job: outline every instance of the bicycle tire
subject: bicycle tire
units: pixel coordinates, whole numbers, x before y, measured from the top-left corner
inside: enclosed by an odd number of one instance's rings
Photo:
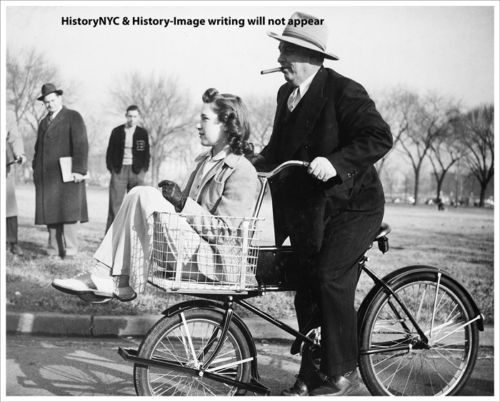
[[[206,309],[193,309],[178,313],[172,316],[163,318],[148,332],[140,346],[138,353],[139,357],[150,359],[154,357],[174,360],[185,366],[192,367],[193,361],[191,349],[196,351],[201,363],[212,355],[212,350],[205,354],[201,353],[211,335],[215,329],[220,327],[223,317],[222,313]],[[134,364],[134,382],[137,396],[217,396],[242,395],[247,391],[218,381],[176,371],[172,369]],[[223,346],[208,369],[215,369],[216,364],[225,365],[237,362],[251,357],[247,341],[241,331],[235,324],[231,322]],[[248,382],[251,374],[251,360],[213,372],[243,382]],[[186,325],[189,331],[190,336],[186,336]],[[192,348],[187,338],[191,338]],[[181,321],[184,314],[185,324]]]
[[[479,345],[479,337],[477,321],[466,324],[475,317],[474,309],[465,293],[452,279],[443,275],[439,281],[439,291],[436,296],[438,277],[436,272],[408,273],[398,279],[390,286],[405,304],[429,339],[430,348],[404,352],[389,351],[371,354],[365,352],[371,348],[383,349],[388,347],[412,343],[419,337],[414,327],[392,296],[382,289],[375,294],[361,323],[359,368],[365,384],[372,395],[419,396],[456,395],[463,387],[470,376],[476,362]],[[389,302],[395,302],[396,308],[390,307]]]

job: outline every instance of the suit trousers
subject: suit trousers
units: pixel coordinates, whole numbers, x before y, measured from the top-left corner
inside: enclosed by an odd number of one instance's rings
[[[357,313],[354,305],[356,288],[359,276],[359,266],[358,262],[373,241],[382,223],[383,207],[372,211],[336,211],[327,217],[323,240],[318,254],[306,256],[302,251],[298,257],[302,260],[299,285],[295,299],[295,305],[300,332],[307,332],[312,328],[321,326],[321,357],[320,372],[330,377],[344,374],[356,368],[358,356],[357,323]],[[312,382],[316,375],[309,359],[302,359],[299,375],[306,383]],[[291,236],[292,245],[301,240]]]
[[[132,171],[132,165],[123,165],[119,173],[113,172],[111,173],[111,177],[109,189],[109,198],[108,215],[106,229],[107,232],[115,217],[120,207],[127,192],[136,186],[144,185],[144,179],[146,172],[142,171],[136,174]]]
[[[49,247],[49,254],[56,254],[62,257],[76,255],[78,251],[78,230],[77,223],[61,223],[59,224],[53,224],[47,225],[49,236],[48,249]]]
[[[16,216],[11,216],[6,218],[6,241],[7,243],[11,243],[13,244],[18,242],[18,217]]]

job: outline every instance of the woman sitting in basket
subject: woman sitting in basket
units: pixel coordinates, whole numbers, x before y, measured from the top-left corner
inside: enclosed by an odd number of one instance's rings
[[[258,182],[256,170],[245,156],[253,151],[252,145],[247,142],[250,132],[247,111],[241,99],[234,95],[218,93],[216,89],[209,89],[202,95],[203,105],[197,128],[202,145],[212,148],[196,158],[197,166],[190,178],[183,192],[176,183],[166,180],[159,183],[160,191],[156,188],[144,186],[135,187],[127,194],[113,223],[93,257],[107,268],[104,272],[86,273],[70,279],[55,279],[52,284],[57,290],[78,295],[85,300],[100,301],[115,298],[121,301],[130,301],[136,297],[136,291],[143,291],[148,278],[148,267],[151,259],[159,265],[157,274],[166,273],[174,276],[175,265],[171,262],[180,255],[182,269],[192,278],[209,282],[237,280],[231,272],[224,272],[224,268],[235,256],[234,250],[244,217],[251,216],[258,192]],[[232,239],[232,245],[227,243],[227,239]],[[156,232],[153,237],[153,225]]]

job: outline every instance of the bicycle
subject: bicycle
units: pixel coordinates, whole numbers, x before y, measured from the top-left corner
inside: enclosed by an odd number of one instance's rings
[[[291,274],[295,258],[290,246],[258,247],[254,245],[258,218],[268,180],[286,168],[307,166],[306,162],[288,161],[267,173],[258,173],[261,187],[252,218],[240,219],[240,229],[228,247],[228,235],[214,242],[222,256],[222,268],[232,267],[224,273],[218,272],[215,279],[197,271],[185,273],[189,262],[168,259],[173,239],[165,239],[161,229],[169,215],[156,213],[149,283],[166,291],[194,295],[197,299],[179,303],[165,310],[162,317],[147,333],[138,350],[119,348],[118,352],[125,359],[134,363],[134,382],[137,395],[243,395],[248,392],[269,395],[269,389],[260,383],[255,343],[245,322],[233,309],[235,304],[253,313],[295,337],[295,346],[314,362],[321,343],[320,328],[301,333],[249,303],[245,300],[272,291],[294,290]],[[472,373],[478,353],[479,331],[483,331],[483,317],[471,296],[451,275],[438,268],[417,265],[400,268],[380,279],[367,264],[367,257],[363,253],[358,262],[359,272],[367,274],[375,283],[358,308],[359,372],[371,395],[419,396],[432,395],[455,395],[461,390]],[[389,250],[388,235],[391,227],[384,223],[373,241],[384,254]],[[178,253],[182,247],[176,244]]]

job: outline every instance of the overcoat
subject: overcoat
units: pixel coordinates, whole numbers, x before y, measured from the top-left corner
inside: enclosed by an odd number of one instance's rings
[[[88,142],[85,124],[80,114],[76,111],[63,107],[50,124],[48,117],[43,118],[39,125],[33,163],[33,171],[36,194],[35,224],[53,224],[81,222],[87,222],[88,218],[85,181],[79,183],[71,182],[63,182],[58,158],[72,156],[72,172],[84,175],[87,173],[88,153]]]
[[[315,179],[302,168],[293,168],[271,183],[277,244],[281,242],[293,231],[299,231],[303,246],[312,251],[319,248],[329,212],[333,210],[371,210],[382,207],[384,203],[383,189],[373,164],[392,148],[392,135],[389,127],[381,116],[364,88],[358,83],[322,66],[315,76],[308,90],[294,111],[293,124],[286,124],[287,100],[294,88],[287,82],[278,91],[276,113],[273,130],[269,143],[261,152],[263,163],[260,168],[268,169],[274,165],[293,159],[311,162],[316,157],[326,157],[337,171],[337,176],[325,182]]]
[[[6,145],[6,164],[8,165],[16,160],[20,155],[24,154],[24,147],[22,138],[15,125],[8,122]],[[17,201],[15,191],[15,165],[7,166],[6,195],[6,217],[18,216],[17,205]]]

